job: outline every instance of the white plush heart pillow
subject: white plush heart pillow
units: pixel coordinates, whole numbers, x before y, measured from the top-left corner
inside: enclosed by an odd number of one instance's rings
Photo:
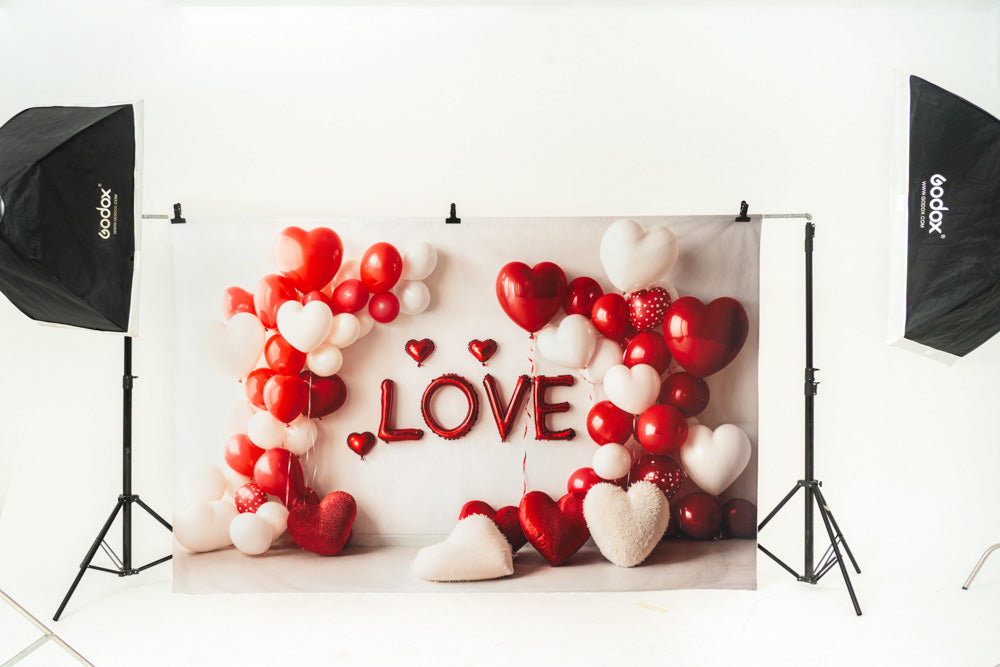
[[[413,569],[420,578],[431,581],[473,581],[499,578],[513,574],[513,557],[510,545],[491,519],[481,514],[475,514],[460,520],[445,541],[421,549],[414,558]]]
[[[633,567],[646,559],[659,542],[667,528],[670,518],[669,502],[663,493],[653,482],[641,481],[631,485],[627,492],[612,483],[600,483],[593,486],[587,494],[583,503],[584,516],[592,538],[601,552],[609,561],[621,567]]]

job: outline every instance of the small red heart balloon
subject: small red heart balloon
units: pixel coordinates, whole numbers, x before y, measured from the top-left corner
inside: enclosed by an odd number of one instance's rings
[[[357,513],[357,506],[353,496],[343,491],[333,491],[317,504],[300,504],[290,511],[287,522],[288,531],[294,542],[304,549],[322,555],[336,555],[342,550],[348,539]]]
[[[292,346],[279,334],[275,332],[266,342],[264,348],[264,357],[269,368],[278,374],[293,375],[299,373],[304,367],[307,355]]]
[[[709,388],[707,382],[686,372],[678,372],[670,375],[663,380],[657,402],[675,407],[687,418],[691,418],[702,412],[708,405],[710,398]]]
[[[724,368],[737,356],[747,337],[749,329],[748,317],[741,304],[734,299],[727,297],[717,298],[706,306],[699,300],[693,297],[683,297],[674,302],[668,310],[664,326],[664,335],[668,348],[676,361],[687,371],[696,377],[704,378]]]
[[[671,303],[671,299],[667,290],[661,287],[654,287],[647,289],[642,289],[630,294],[628,298],[629,319],[637,332],[647,331],[656,328],[662,324],[667,311]]]
[[[646,454],[635,461],[628,476],[633,484],[639,481],[648,481],[659,487],[670,501],[675,496],[686,478],[681,466],[672,458],[667,456],[655,456]]]
[[[542,491],[534,491],[523,496],[519,508],[520,524],[527,540],[551,565],[556,566],[565,562],[580,549],[589,537],[589,532],[583,514],[583,497],[579,494],[567,493],[557,503]]]
[[[620,342],[631,326],[628,313],[628,304],[622,295],[614,293],[608,293],[600,297],[594,302],[591,313],[591,320],[599,332],[608,338]]]
[[[241,486],[236,492],[234,496],[235,505],[239,513],[256,513],[257,509],[267,501],[267,495],[258,484],[250,482]]]
[[[375,294],[386,292],[392,288],[399,280],[402,270],[402,257],[396,248],[389,243],[379,242],[368,248],[362,257],[359,268],[360,279],[366,288]]]
[[[633,436],[634,416],[618,407],[608,400],[596,403],[588,412],[587,421],[587,429],[592,440],[600,446],[611,442],[623,444]]]
[[[532,267],[520,262],[511,262],[502,267],[497,277],[495,286],[497,298],[502,308],[511,320],[530,333],[538,331],[552,318],[562,305],[565,297],[567,286],[565,275],[559,266],[550,262],[543,262]]]
[[[740,539],[754,539],[757,535],[757,515],[756,506],[748,500],[740,498],[733,498],[722,504],[722,531],[724,537]]]
[[[249,402],[255,407],[259,409],[266,409],[263,398],[263,389],[268,380],[275,375],[275,372],[269,368],[257,368],[249,373],[244,381],[244,392]]]
[[[268,274],[259,281],[254,294],[254,306],[261,323],[268,329],[276,329],[276,314],[279,307],[286,301],[298,299],[298,292],[290,279],[284,276],[276,274]]]
[[[252,478],[255,464],[265,450],[254,445],[246,433],[239,433],[230,437],[227,441],[224,453],[224,459],[231,469],[240,474]]]
[[[254,295],[242,288],[233,286],[226,289],[224,295],[222,309],[224,316],[227,320],[237,313],[248,312],[246,313],[256,314],[254,306]]]
[[[643,448],[652,454],[661,456],[677,452],[687,437],[688,431],[688,422],[682,413],[671,405],[653,405],[644,411],[637,420],[635,430],[636,436]]]
[[[624,352],[623,363],[630,368],[639,364],[646,364],[652,366],[661,375],[666,372],[670,362],[671,356],[663,336],[656,332],[646,331],[635,334],[629,342]]]
[[[308,371],[304,371],[299,375],[307,384],[309,393],[308,402],[302,413],[311,418],[320,418],[333,413],[340,409],[346,401],[347,395],[346,383],[337,375],[323,377],[317,376]]]
[[[347,441],[348,447],[362,458],[376,445],[376,437],[370,432],[366,432],[361,433],[353,432],[348,436]]]
[[[475,500],[465,503],[460,512],[459,521],[474,514],[481,514],[491,519],[510,544],[513,552],[517,552],[527,541],[521,528],[518,507],[512,506],[505,506],[498,510],[494,510],[490,505],[482,501]]]
[[[684,497],[677,505],[677,521],[680,531],[687,536],[697,539],[711,539],[719,535],[722,519],[722,512],[717,497],[703,492],[694,492]]]
[[[276,374],[269,379],[265,385],[262,394],[266,409],[279,421],[287,424],[291,422],[306,409],[309,398],[309,387],[304,379],[296,375],[284,375]]]
[[[481,340],[475,339],[469,342],[468,348],[471,354],[485,366],[487,361],[497,352],[497,344],[495,340],[491,339]]]
[[[568,283],[567,293],[563,308],[567,315],[576,314],[581,314],[589,318],[591,317],[593,306],[597,299],[603,295],[603,288],[592,278],[584,276],[576,278]]]
[[[432,340],[426,338],[419,340],[411,339],[406,343],[405,348],[408,355],[417,362],[418,366],[422,364],[435,350],[435,345]]]
[[[254,480],[266,493],[278,496],[289,509],[300,498],[308,492],[300,462],[289,450],[281,448],[272,448],[265,451],[258,459],[254,467],[253,476]]]
[[[333,279],[340,267],[343,251],[341,239],[332,229],[322,227],[307,231],[297,227],[288,227],[279,234],[276,255],[277,262],[281,271],[294,285],[297,290],[304,293],[322,289]]]

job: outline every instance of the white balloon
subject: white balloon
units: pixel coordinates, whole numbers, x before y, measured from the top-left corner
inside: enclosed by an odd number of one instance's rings
[[[249,420],[254,414],[253,407],[245,397],[231,403],[226,415],[226,421],[227,431],[232,433],[245,432],[246,427]]]
[[[630,368],[621,363],[611,367],[606,371],[603,384],[605,393],[610,401],[619,408],[634,415],[638,415],[654,404],[659,394],[661,383],[659,375],[655,368],[647,364],[639,364]]]
[[[608,443],[597,448],[592,460],[592,468],[599,477],[606,480],[616,480],[628,474],[632,464],[632,455],[626,447],[617,443]]]
[[[691,480],[704,491],[713,495],[718,495],[725,491],[743,472],[750,460],[752,447],[749,438],[745,432],[737,426],[730,424],[724,424],[713,430],[701,424],[689,427],[687,438],[680,448],[680,462]]]
[[[334,316],[330,332],[326,340],[327,343],[341,349],[349,346],[355,342],[361,335],[361,323],[356,315],[349,313],[341,313]]]
[[[423,280],[429,276],[435,268],[437,263],[437,251],[429,243],[421,241],[407,248],[403,256],[401,279],[415,281]]]
[[[273,535],[272,542],[278,539],[285,531],[287,527],[287,519],[289,511],[281,502],[269,501],[259,507],[256,512],[256,516],[266,520],[270,526]]]
[[[276,319],[278,331],[293,348],[305,353],[309,353],[323,343],[329,334],[333,324],[333,315],[329,307],[323,302],[318,300],[309,302],[304,305],[290,300],[282,304],[278,309]]]
[[[263,449],[269,449],[281,446],[285,435],[285,426],[267,411],[260,411],[252,416],[247,426],[247,434],[252,443]]]
[[[359,339],[365,336],[374,328],[375,321],[366,309],[359,312],[357,315],[360,325]]]
[[[603,383],[606,372],[612,366],[621,364],[623,360],[623,351],[619,343],[603,336],[599,336],[593,354],[586,367],[580,370],[581,377],[595,385]]]
[[[245,512],[237,515],[231,522],[229,528],[229,537],[233,544],[238,550],[247,555],[259,555],[264,553],[269,549],[273,539],[272,529],[268,521],[250,512]]]
[[[284,429],[284,447],[297,456],[301,456],[311,449],[315,444],[318,434],[318,430],[314,420],[310,419],[304,415],[300,415],[288,425]]]
[[[217,368],[231,377],[242,378],[255,368],[263,350],[265,337],[265,328],[254,314],[244,312],[235,314],[226,323],[216,322],[211,324],[207,334],[208,357]]]
[[[405,315],[416,315],[425,311],[429,306],[431,298],[430,291],[426,284],[420,281],[406,281],[397,286],[396,291],[399,302],[400,312]]]
[[[609,280],[622,292],[629,292],[649,287],[667,273],[675,264],[679,252],[676,238],[672,231],[663,225],[646,231],[638,221],[630,219],[621,219],[612,224],[602,236],[599,253],[601,263]]]
[[[359,279],[360,275],[360,261],[355,259],[351,259],[343,261],[331,285],[335,286],[348,279]]]
[[[226,491],[226,481],[223,471],[217,466],[208,466],[185,479],[178,485],[177,500],[177,505],[182,506],[195,503],[206,503],[220,499]]]
[[[226,485],[226,491],[230,496],[235,497],[236,493],[241,486],[252,481],[252,478],[243,475],[231,469],[227,467],[223,474],[224,474]]]
[[[309,370],[316,375],[322,377],[328,377],[334,375],[341,369],[343,362],[343,355],[340,348],[325,342],[307,354],[306,363]]]
[[[194,552],[204,552],[223,548],[232,543],[229,534],[229,525],[238,512],[233,504],[222,500],[217,500],[209,503],[198,502],[187,505],[182,511],[175,513],[173,523],[173,533],[178,542],[187,549]]]
[[[538,350],[542,356],[556,364],[567,368],[578,369],[586,367],[595,350],[598,334],[590,319],[581,314],[570,314],[557,325],[547,325],[537,333]]]

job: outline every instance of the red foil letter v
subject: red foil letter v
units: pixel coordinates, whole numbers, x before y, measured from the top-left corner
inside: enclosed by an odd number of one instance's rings
[[[506,442],[518,414],[530,390],[531,380],[526,374],[519,377],[513,394],[504,412],[504,406],[500,396],[496,378],[491,375],[487,374],[483,382],[491,408],[502,442]]]

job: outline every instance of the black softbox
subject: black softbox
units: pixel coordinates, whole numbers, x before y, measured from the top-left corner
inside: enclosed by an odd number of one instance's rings
[[[139,179],[141,140],[136,106],[130,105],[102,107],[47,107],[24,110],[0,128],[0,290],[26,316],[44,323],[131,334],[138,281]]]
[[[894,230],[893,296],[890,311],[890,340],[948,361],[966,355],[1000,331],[1000,121],[974,104],[918,77],[910,75],[900,89],[899,129],[906,132],[897,138],[900,161],[897,178],[897,218]]]

